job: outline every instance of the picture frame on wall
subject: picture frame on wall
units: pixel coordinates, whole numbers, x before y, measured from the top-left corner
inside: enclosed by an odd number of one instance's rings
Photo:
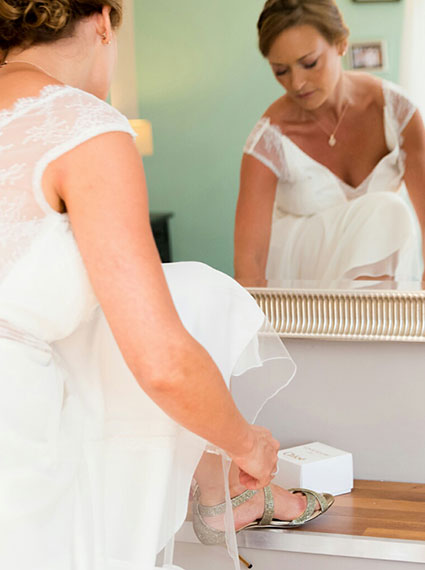
[[[394,2],[398,2],[401,0],[352,0],[352,2],[357,3],[383,3]]]
[[[353,42],[349,45],[347,57],[348,63],[348,67],[353,70],[373,72],[380,71],[380,72],[388,70],[388,61],[386,43],[384,40],[372,40],[370,41]]]

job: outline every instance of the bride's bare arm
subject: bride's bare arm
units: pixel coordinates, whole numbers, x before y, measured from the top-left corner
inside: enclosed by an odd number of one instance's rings
[[[206,351],[190,336],[181,323],[170,295],[150,228],[147,193],[142,163],[130,136],[123,133],[109,133],[92,139],[55,161],[46,173],[45,192],[55,191],[65,203],[76,239],[96,294],[126,362],[144,391],[170,416],[182,425],[225,450],[258,481],[251,482],[252,487],[262,486],[268,483],[275,464],[278,445],[267,430],[254,429],[246,422],[237,409],[217,367]]]
[[[236,213],[234,243],[234,259],[235,279],[245,286],[266,286],[266,268],[271,232],[273,206],[276,192],[276,175],[268,168],[252,156],[244,154],[241,166],[240,187]]]
[[[423,254],[425,257],[425,129],[419,110],[414,115],[403,132],[403,148],[406,154],[406,163],[405,180],[409,195],[416,212],[422,232],[422,238]],[[423,278],[425,281],[425,272]]]

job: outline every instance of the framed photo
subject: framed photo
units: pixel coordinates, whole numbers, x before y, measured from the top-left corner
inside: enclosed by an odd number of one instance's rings
[[[375,41],[370,41],[354,42],[349,45],[348,52],[348,65],[350,69],[364,71],[386,71],[388,66],[387,63],[387,52],[385,40],[377,40]]]

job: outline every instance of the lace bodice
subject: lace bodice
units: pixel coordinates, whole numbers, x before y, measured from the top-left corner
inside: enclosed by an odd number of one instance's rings
[[[80,144],[103,133],[115,131],[133,132],[126,118],[108,104],[85,92],[69,86],[50,85],[43,88],[38,96],[18,100],[13,108],[0,112],[0,317],[14,320],[27,329],[32,327],[27,318],[33,314],[33,329],[37,320],[36,313],[40,312],[58,326],[52,336],[63,334],[54,312],[64,317],[64,326],[68,329],[73,327],[63,310],[64,305],[73,299],[77,321],[95,301],[70,228],[66,214],[61,215],[51,209],[44,196],[42,189],[43,174],[51,162]],[[76,288],[75,279],[80,284]],[[71,281],[68,287],[67,278]]]
[[[382,158],[369,175],[358,187],[354,188],[340,179],[326,167],[309,156],[266,117],[260,119],[249,136],[244,149],[244,153],[251,155],[268,167],[277,176],[277,189],[275,207],[275,214],[311,215],[360,196],[368,192],[381,191],[397,191],[403,179],[405,168],[402,133],[417,109],[399,87],[392,83],[384,80],[382,84],[384,99],[384,121],[386,142],[390,152]]]

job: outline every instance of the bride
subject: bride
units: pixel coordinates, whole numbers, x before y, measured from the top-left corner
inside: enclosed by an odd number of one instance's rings
[[[349,32],[334,0],[267,0],[258,21],[259,48],[285,93],[268,108],[251,133],[244,149],[235,231],[235,278],[246,286],[276,285],[284,281],[314,281],[328,286],[333,281],[365,279],[408,281],[420,281],[422,276],[421,239],[425,240],[425,130],[418,110],[396,85],[364,73],[342,70],[341,59],[347,49]],[[408,206],[406,186],[413,208]]]
[[[105,102],[116,57],[116,30],[121,18],[121,0],[0,0],[0,237],[0,567],[18,570],[78,570],[153,569],[158,552],[167,544],[184,520],[192,477],[196,468],[196,486],[192,489],[195,531],[204,543],[224,540],[223,505],[227,489],[236,502],[226,501],[226,508],[235,507],[235,528],[260,525],[298,526],[327,510],[333,498],[304,490],[290,492],[269,484],[276,469],[278,444],[267,429],[250,424],[237,408],[229,392],[230,379],[245,391],[252,390],[252,400],[243,412],[253,421],[262,403],[290,380],[295,366],[282,345],[269,334],[261,334],[264,316],[248,293],[228,277],[199,263],[161,265],[150,229],[145,178],[128,121]],[[259,383],[254,374],[269,366]],[[172,558],[169,550],[165,561],[170,567]]]

